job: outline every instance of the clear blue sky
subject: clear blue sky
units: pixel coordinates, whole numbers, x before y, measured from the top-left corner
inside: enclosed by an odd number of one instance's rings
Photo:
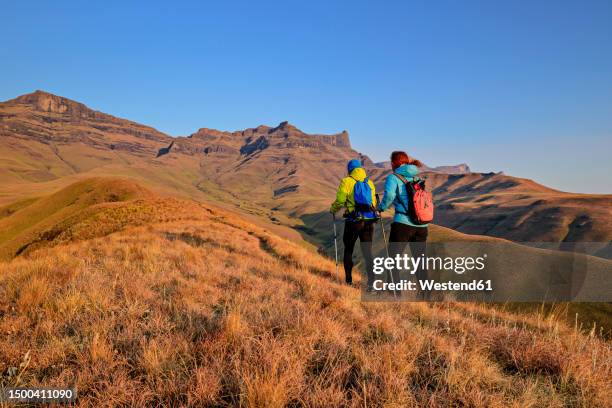
[[[273,2],[257,1],[174,2],[136,1],[11,1],[2,5],[0,83],[1,101],[39,88],[84,102],[93,108],[153,126],[172,135],[187,135],[202,127],[232,130],[288,120],[308,132],[337,132],[347,128],[354,147],[377,160],[385,160],[392,149],[404,149],[431,165],[466,162],[478,171],[503,171],[568,191],[612,193],[612,1],[367,1],[284,1]]]

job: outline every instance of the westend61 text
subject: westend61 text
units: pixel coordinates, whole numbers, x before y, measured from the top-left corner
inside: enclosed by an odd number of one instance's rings
[[[450,281],[444,282],[437,282],[433,280],[423,280],[418,282],[406,280],[401,280],[396,283],[391,282],[391,283],[380,280],[375,280],[373,287],[375,291],[384,291],[388,290],[395,291],[413,291],[417,290],[426,291],[492,291],[493,289],[491,280],[473,280],[469,282],[454,282]],[[419,287],[417,289],[417,282]]]

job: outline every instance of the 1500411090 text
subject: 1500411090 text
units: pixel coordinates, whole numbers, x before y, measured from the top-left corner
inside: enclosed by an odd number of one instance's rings
[[[0,390],[0,402],[26,402],[30,403],[37,402],[70,402],[76,400],[76,392],[74,389],[66,388],[61,389],[51,388],[5,388]]]

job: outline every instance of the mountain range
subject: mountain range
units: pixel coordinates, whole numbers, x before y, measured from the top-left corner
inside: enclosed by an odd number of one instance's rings
[[[128,176],[162,193],[213,202],[239,211],[247,216],[271,226],[287,236],[295,237],[296,230],[308,241],[320,247],[330,244],[328,210],[348,159],[359,158],[380,191],[389,172],[388,163],[374,163],[365,155],[352,148],[348,131],[330,135],[307,134],[286,121],[276,126],[262,126],[231,132],[202,128],[187,137],[173,137],[148,126],[93,110],[81,103],[42,91],[37,91],[0,103],[0,199],[5,204],[50,193],[73,182],[92,176]],[[457,166],[427,167],[421,170],[437,203],[435,223],[466,233],[492,236],[523,242],[604,242],[603,254],[609,257],[612,238],[612,195],[567,193],[548,188],[533,181],[498,173],[474,173],[465,163]]]

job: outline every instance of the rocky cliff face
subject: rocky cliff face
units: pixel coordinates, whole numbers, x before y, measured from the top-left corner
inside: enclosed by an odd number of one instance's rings
[[[227,132],[206,128],[202,128],[186,138],[180,138],[177,150],[189,154],[208,154],[233,155],[237,153],[241,155],[250,155],[270,147],[289,149],[318,149],[337,148],[351,150],[349,136],[347,130],[337,134],[326,135],[318,134],[307,134],[285,120],[275,127],[262,125],[255,128],[249,128],[241,131]]]
[[[8,103],[28,105],[32,107],[35,111],[59,114],[66,114],[74,117],[107,119],[111,116],[87,108],[84,104],[76,102],[67,98],[51,94],[43,91],[38,90],[32,93],[20,96],[12,100],[5,102]]]
[[[470,168],[467,164],[463,163],[458,165],[450,166],[439,166],[427,169],[430,171],[446,174],[467,174],[472,172]]]
[[[114,136],[118,139],[115,148],[119,146],[141,146],[135,150],[144,150],[148,153],[154,152],[145,148],[148,143],[140,143],[144,140],[164,143],[169,141],[170,137],[150,127],[90,109],[86,105],[66,98],[41,91],[36,91],[11,100],[0,103],[0,135],[18,138],[34,139],[43,143],[55,142],[60,143],[69,143],[77,141],[99,148],[110,148],[109,136]]]
[[[421,170],[435,173],[450,174],[468,174],[472,172],[470,168],[467,164],[463,163],[458,165],[442,166],[432,167],[425,165]],[[391,163],[388,161],[374,163],[377,168],[388,170],[391,169]]]
[[[208,180],[222,186],[232,186],[231,191],[249,191],[245,199],[254,200],[274,208],[284,208],[294,215],[307,211],[311,206],[313,199],[317,200],[324,196],[333,195],[339,179],[344,176],[346,160],[360,157],[366,166],[372,166],[370,159],[351,148],[348,132],[344,131],[336,134],[307,134],[285,120],[275,127],[263,125],[239,131],[227,132],[204,128],[185,138],[178,138],[167,157],[185,155],[199,161],[200,170],[208,175]]]

